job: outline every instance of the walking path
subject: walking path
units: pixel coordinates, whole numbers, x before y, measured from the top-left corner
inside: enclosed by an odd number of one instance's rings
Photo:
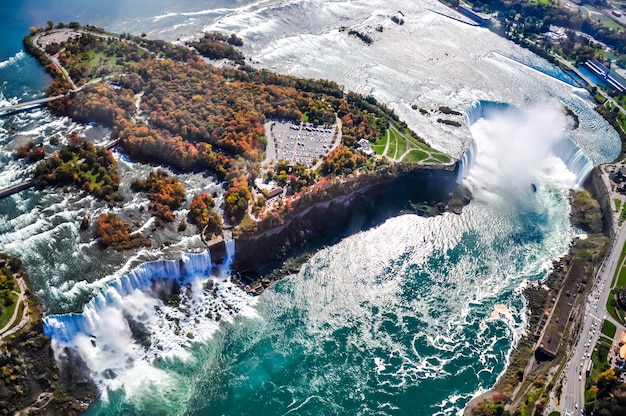
[[[28,309],[28,303],[26,300],[26,284],[21,277],[16,277],[18,284],[20,290],[13,314],[8,322],[0,331],[0,342],[4,338],[16,332],[24,327],[29,322]],[[20,309],[22,309],[22,315],[21,320],[17,324],[15,323],[19,313]],[[20,307],[23,302],[23,308]]]
[[[442,154],[429,148],[428,146],[418,142],[416,139],[409,137],[392,125],[390,125],[387,131],[387,141],[383,152],[380,157],[386,156],[391,162],[400,162],[405,160],[412,151],[419,151],[427,156],[419,161],[418,164],[430,164],[443,165],[456,163],[453,161],[447,163],[440,160],[435,157],[435,154]],[[391,133],[396,138],[395,143],[395,151],[393,157],[388,155],[391,139]],[[398,154],[400,149],[400,142],[405,140],[406,147],[402,154]]]

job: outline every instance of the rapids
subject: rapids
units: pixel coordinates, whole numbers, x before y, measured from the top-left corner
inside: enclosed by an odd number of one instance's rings
[[[62,7],[39,0],[9,2],[0,16],[0,106],[40,97],[51,80],[21,48],[21,39],[31,26],[44,26],[46,20],[91,23],[115,32],[129,32],[174,41],[197,36],[204,30],[232,31],[244,39],[244,51],[251,65],[293,75],[331,79],[361,94],[373,94],[431,144],[464,161],[461,179],[475,190],[475,200],[460,214],[426,218],[408,215],[392,218],[378,227],[354,235],[318,252],[298,273],[283,280],[254,300],[228,281],[228,263],[209,268],[202,243],[190,233],[180,236],[174,231],[158,238],[173,244],[125,254],[101,252],[78,228],[81,216],[95,217],[109,208],[80,192],[32,189],[0,202],[0,250],[21,256],[31,278],[29,284],[42,301],[47,315],[46,328],[61,355],[64,344],[80,352],[102,394],[90,414],[192,415],[291,414],[455,415],[473,395],[492,386],[525,326],[525,306],[519,290],[524,281],[538,281],[547,274],[551,260],[563,254],[579,231],[569,225],[568,189],[579,185],[591,166],[612,161],[620,151],[619,135],[595,112],[591,97],[560,69],[492,33],[443,16],[453,12],[435,0],[408,3],[400,0],[309,1],[303,0],[138,1],[133,3],[67,0]],[[72,131],[91,135],[97,143],[108,140],[107,130],[55,117],[43,108],[0,118],[0,187],[28,177],[31,166],[12,158],[14,148],[31,139],[48,147],[51,136],[63,139]],[[116,151],[124,188],[154,167],[134,162]],[[181,281],[180,309],[165,305],[154,282]],[[209,175],[179,175],[190,193],[220,189]],[[437,122],[442,105],[466,114],[460,129]],[[372,33],[375,41],[368,47],[341,27]],[[502,103],[517,110],[486,115],[484,103]],[[561,111],[564,105],[577,115],[580,127],[573,129]],[[138,195],[127,194],[127,206],[136,209],[147,202]],[[396,26],[389,17],[402,12],[405,24]],[[187,215],[184,207],[176,217]]]

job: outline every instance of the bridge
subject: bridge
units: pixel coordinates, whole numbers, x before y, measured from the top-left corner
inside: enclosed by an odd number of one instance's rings
[[[0,190],[0,200],[22,191],[23,190],[33,187],[35,184],[35,179],[28,179],[14,185],[1,189]]]
[[[8,106],[0,107],[0,117],[3,116],[13,114],[16,112],[23,110],[40,106],[47,103],[61,98],[66,97],[66,95],[56,95],[58,96],[46,97],[30,101],[18,103],[18,104]]]

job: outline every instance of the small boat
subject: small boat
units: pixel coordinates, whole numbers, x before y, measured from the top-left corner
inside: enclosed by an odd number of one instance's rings
[[[531,183],[530,186],[533,193],[535,193],[537,190],[537,188],[535,184],[533,183]]]

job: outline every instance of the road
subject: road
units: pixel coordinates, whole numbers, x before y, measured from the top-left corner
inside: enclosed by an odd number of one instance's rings
[[[607,319],[620,326],[619,324],[606,314],[605,306],[611,291],[612,279],[619,262],[620,255],[626,241],[626,227],[621,227],[614,239],[609,253],[601,267],[594,281],[594,285],[588,295],[585,307],[585,312],[577,342],[570,353],[569,361],[563,371],[563,388],[560,402],[558,407],[565,416],[580,415],[584,404],[585,372],[589,357],[600,336],[603,320]]]

